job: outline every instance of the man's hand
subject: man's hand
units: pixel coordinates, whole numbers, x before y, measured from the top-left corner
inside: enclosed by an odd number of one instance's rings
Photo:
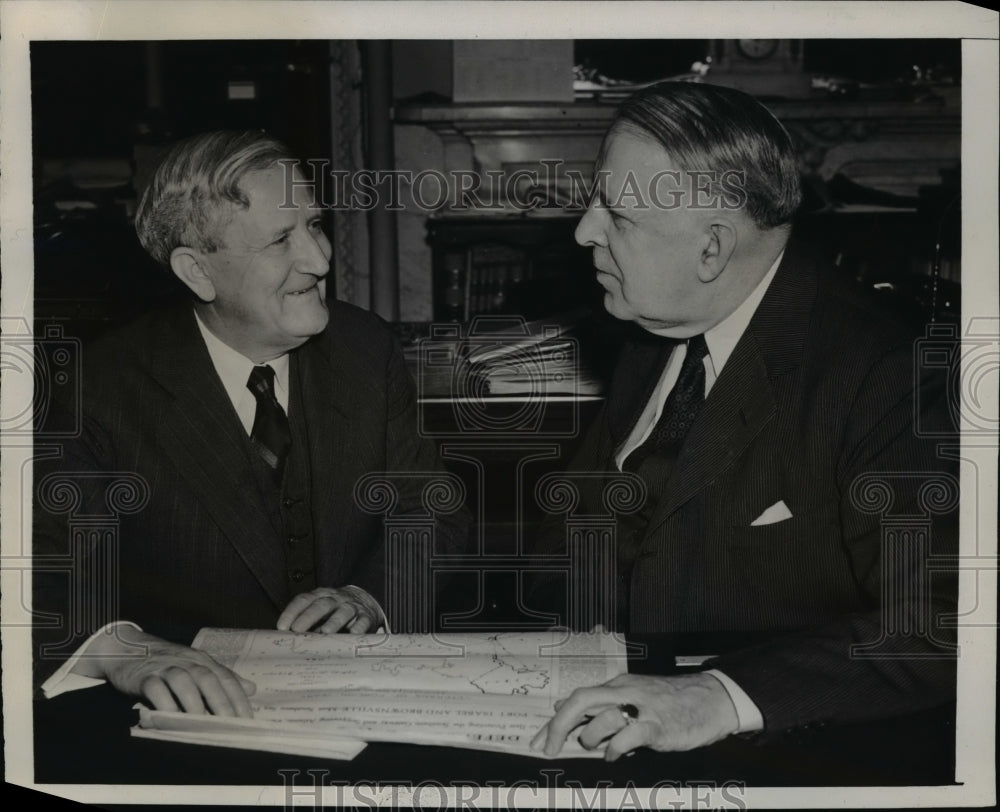
[[[298,632],[312,631],[322,633],[333,633],[341,631],[357,634],[376,631],[382,624],[382,611],[377,602],[364,590],[354,585],[338,588],[318,588],[293,598],[277,620],[277,629]]]
[[[567,699],[556,703],[557,714],[535,735],[531,747],[554,757],[570,733],[579,728],[578,740],[586,749],[594,749],[606,743],[605,759],[611,762],[643,745],[658,751],[687,750],[710,744],[738,731],[739,723],[734,705],[722,683],[710,674],[696,674],[671,677],[622,675],[600,686],[576,690]],[[638,720],[629,723],[619,706],[629,704],[638,709]]]
[[[76,673],[105,679],[123,693],[142,698],[155,709],[232,717],[252,718],[248,696],[256,690],[253,683],[240,677],[205,653],[161,639],[129,626],[116,626],[109,630],[107,636],[96,639],[87,649],[74,669]]]

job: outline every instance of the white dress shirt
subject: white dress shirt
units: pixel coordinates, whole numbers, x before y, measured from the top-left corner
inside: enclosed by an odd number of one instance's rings
[[[749,297],[729,316],[717,325],[706,331],[704,336],[708,350],[703,362],[705,367],[705,397],[707,398],[728,359],[745,331],[772,281],[783,256],[782,252]],[[687,343],[675,346],[665,366],[661,379],[628,437],[617,450],[615,460],[618,470],[622,470],[625,459],[649,437],[662,412],[666,399],[676,383],[687,349]],[[734,704],[739,721],[739,733],[751,732],[763,729],[763,718],[755,703],[733,680],[718,670],[707,671],[722,682]],[[656,334],[663,334],[656,330],[650,330]]]
[[[783,251],[749,297],[728,317],[704,333],[708,352],[703,361],[705,368],[705,398],[709,394],[724,366],[746,329],[772,281],[783,256]],[[626,457],[644,442],[652,431],[662,412],[665,402],[676,382],[687,351],[687,342],[676,346],[670,356],[657,386],[628,437],[615,454],[616,467],[621,470]],[[649,330],[655,334],[661,335],[668,331]]]
[[[216,371],[248,436],[252,430],[257,404],[256,398],[247,386],[252,369],[257,365],[252,361],[233,349],[213,334],[196,314],[197,323]],[[289,356],[285,354],[266,363],[275,371],[275,396],[284,411],[288,415],[289,387]]]

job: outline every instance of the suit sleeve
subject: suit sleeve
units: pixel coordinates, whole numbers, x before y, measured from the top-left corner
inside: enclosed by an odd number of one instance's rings
[[[533,611],[554,615],[558,618],[556,625],[568,625],[567,596],[571,574],[566,574],[550,568],[526,573],[525,589],[527,606]],[[609,467],[611,441],[607,426],[607,407],[605,403],[589,426],[567,466],[567,472],[606,472],[609,476],[615,472]],[[566,556],[567,548],[566,514],[562,513],[546,514],[538,527],[532,547],[532,555],[543,559]],[[594,478],[576,482],[581,503],[587,505],[599,505],[602,479]],[[586,628],[575,631],[590,631]]]
[[[435,541],[434,554],[455,555],[466,552],[472,519],[464,504],[464,495],[459,487],[453,490],[451,486],[459,481],[445,472],[435,441],[420,434],[415,385],[405,365],[401,349],[393,338],[388,337],[390,344],[385,367],[387,420],[385,425],[386,475],[398,494],[398,501],[392,511],[393,520],[400,520],[412,515],[417,521],[427,518],[429,501],[433,512]],[[356,567],[351,582],[365,589],[385,607],[394,596],[386,594],[386,559],[383,541]],[[432,574],[432,587],[440,590],[445,582]],[[440,484],[428,493],[427,487],[432,480]],[[394,627],[393,631],[408,631]]]
[[[957,552],[957,478],[954,466],[938,455],[936,443],[950,429],[945,376],[920,375],[915,387],[911,346],[899,346],[874,364],[854,398],[836,464],[843,546],[865,610],[844,616],[822,627],[797,633],[714,659],[710,664],[734,680],[762,710],[767,735],[800,726],[886,717],[940,704],[954,697],[955,675],[954,631],[941,620],[956,611],[957,576],[946,564]]]
[[[34,657],[33,679],[36,687],[54,673],[96,630],[116,620],[114,602],[108,598],[117,593],[115,579],[119,577],[113,530],[101,532],[101,517],[108,515],[107,494],[115,480],[113,456],[107,434],[96,420],[84,418],[80,435],[57,445],[36,447],[33,469],[32,557],[33,563],[32,594]],[[82,518],[78,527],[72,520],[73,516]]]

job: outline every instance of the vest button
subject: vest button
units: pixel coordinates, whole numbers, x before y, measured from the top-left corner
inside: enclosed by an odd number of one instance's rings
[[[295,498],[289,497],[285,497],[282,501],[282,506],[287,509],[291,509],[299,500]]]
[[[301,570],[296,570],[291,573],[291,577],[293,581],[298,582],[302,581],[305,575]]]

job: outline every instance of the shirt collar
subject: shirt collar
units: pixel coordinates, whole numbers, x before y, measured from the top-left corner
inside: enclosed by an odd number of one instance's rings
[[[748,326],[753,315],[769,287],[784,256],[783,249],[768,271],[751,293],[738,308],[721,322],[704,333],[709,358],[716,377],[721,373],[722,369]],[[663,332],[650,331],[659,334]]]
[[[728,317],[705,333],[705,338],[709,354],[717,376],[721,373],[722,369],[746,330],[756,310],[773,280],[784,254],[783,250],[763,278],[743,303]]]
[[[195,311],[196,321],[207,348],[215,369],[234,405],[248,393],[247,384],[251,371],[256,364],[226,344],[213,333],[209,329]],[[266,363],[275,371],[275,380],[276,396],[279,402],[288,401],[283,397],[288,392],[289,357],[287,353]]]

